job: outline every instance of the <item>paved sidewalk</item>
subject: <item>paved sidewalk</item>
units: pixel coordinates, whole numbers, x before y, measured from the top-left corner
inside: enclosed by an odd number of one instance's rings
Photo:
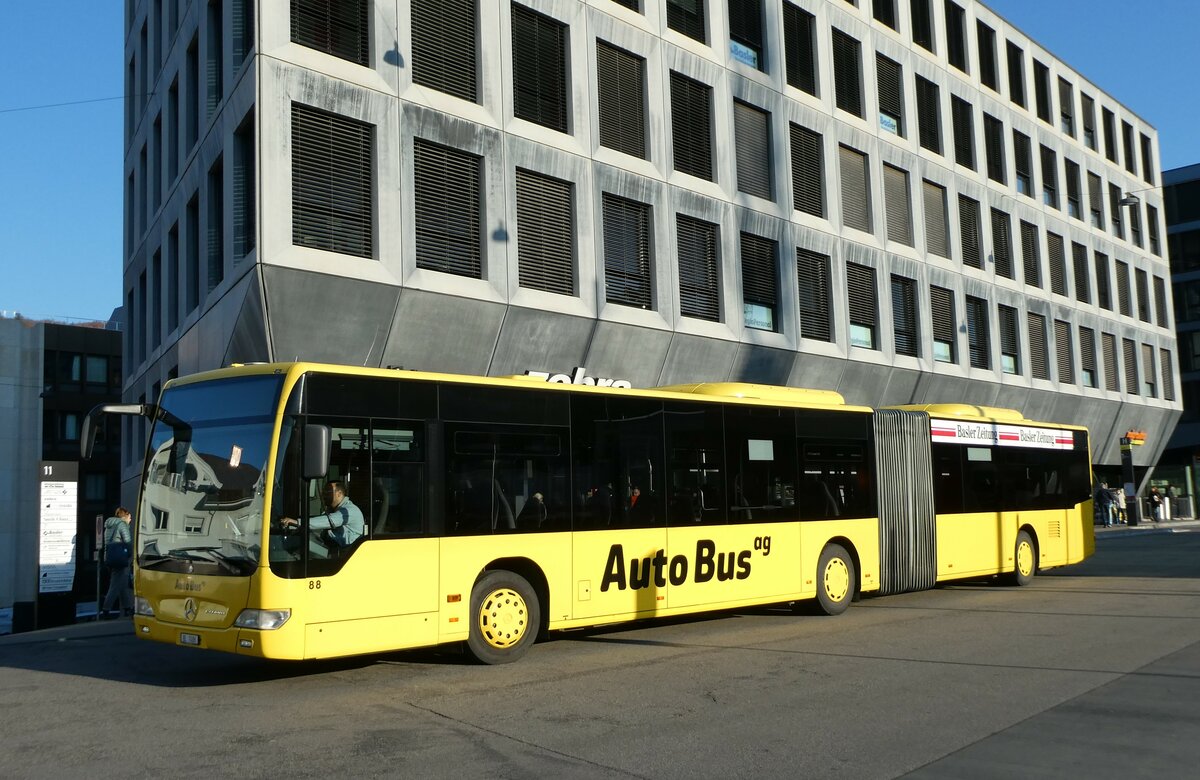
[[[1184,519],[1174,519],[1155,522],[1151,520],[1143,519],[1137,526],[1123,525],[1118,525],[1111,527],[1096,525],[1095,530],[1097,538],[1112,536],[1122,536],[1132,534],[1188,532],[1200,530],[1200,519],[1188,518]]]

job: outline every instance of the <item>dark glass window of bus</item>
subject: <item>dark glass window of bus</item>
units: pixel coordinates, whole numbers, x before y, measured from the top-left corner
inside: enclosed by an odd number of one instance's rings
[[[629,398],[578,396],[572,399],[572,467],[578,503],[574,530],[658,527],[665,524],[663,496],[666,489],[663,466],[664,423],[662,402]]]
[[[672,402],[665,405],[664,416],[667,464],[669,472],[666,488],[667,516],[670,525],[717,524],[726,522],[727,503],[725,499],[724,444],[722,406],[714,404]]]
[[[875,514],[875,490],[873,442],[870,437],[870,415],[821,412],[803,410],[796,413],[796,427],[800,460],[800,480],[796,491],[800,520],[870,517]]]
[[[793,434],[795,413],[792,409],[728,406],[725,413],[728,470],[730,475],[731,522],[774,522],[795,520],[800,497],[796,490],[796,440]]]
[[[568,429],[544,426],[452,423],[445,425],[445,519],[446,533],[456,535],[545,532],[570,530],[571,504],[568,468]]]
[[[1068,509],[1087,499],[1090,493],[1090,471],[1088,463],[1086,434],[1077,431],[1074,450],[997,447],[965,447],[958,445],[932,445],[936,512],[940,514],[968,512],[1028,511],[1051,509]]]

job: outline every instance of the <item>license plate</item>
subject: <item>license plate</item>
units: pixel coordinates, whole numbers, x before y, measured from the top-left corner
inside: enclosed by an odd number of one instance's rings
[[[181,644],[188,645],[199,646],[201,642],[199,634],[185,633],[180,633],[179,638]]]

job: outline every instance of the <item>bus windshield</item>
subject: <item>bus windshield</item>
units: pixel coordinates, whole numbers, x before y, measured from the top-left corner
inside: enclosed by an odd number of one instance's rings
[[[265,466],[283,377],[272,374],[202,382],[169,389],[163,395],[150,438],[150,451],[144,477],[137,540],[139,567],[159,571],[245,577],[256,570],[260,557]]]

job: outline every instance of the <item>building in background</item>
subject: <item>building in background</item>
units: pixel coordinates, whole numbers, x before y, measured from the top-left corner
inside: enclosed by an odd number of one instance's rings
[[[127,311],[125,402],[152,400],[168,378],[235,362],[302,359],[495,375],[540,371],[626,378],[638,386],[732,380],[832,389],[858,405],[954,402],[1018,409],[1032,419],[1086,424],[1092,431],[1095,462],[1115,476],[1126,431],[1147,433],[1137,464],[1154,463],[1180,413],[1156,132],[1148,123],[981,3],[965,0],[520,0],[194,0],[126,0],[125,298]],[[126,420],[123,476],[131,494],[146,425]]]
[[[93,459],[81,462],[79,439],[83,417],[98,404],[119,402],[123,379],[119,310],[108,322],[76,325],[0,316],[0,452],[0,497],[8,509],[0,518],[0,608],[13,608],[13,630],[26,630],[34,627],[39,581],[41,506],[39,467],[43,461],[78,462],[73,582],[70,591],[42,600],[37,626],[74,621],[76,604],[94,599],[96,592],[95,517],[109,517],[119,502],[119,432],[101,429]]]
[[[1187,501],[1179,501],[1175,511],[1195,513],[1196,488],[1200,483],[1200,401],[1200,163],[1163,172],[1163,181],[1167,233],[1179,354],[1181,393],[1183,404],[1182,416],[1152,478],[1161,492],[1171,488]]]

